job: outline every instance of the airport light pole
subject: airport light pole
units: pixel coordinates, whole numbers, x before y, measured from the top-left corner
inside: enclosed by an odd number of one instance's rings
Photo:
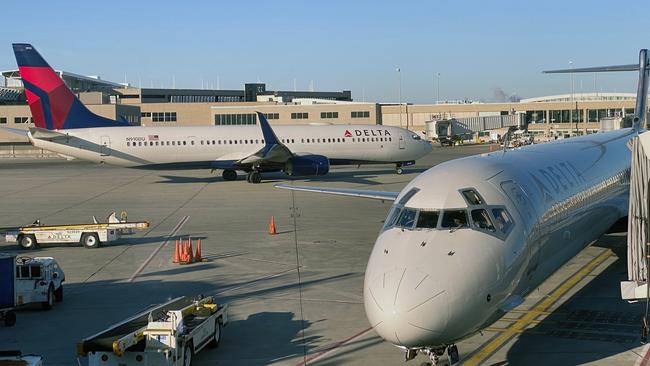
[[[436,103],[437,105],[440,100],[440,74],[438,71],[437,76],[437,92],[436,99]]]
[[[571,93],[571,101],[574,101],[574,85],[573,76],[573,72],[570,73]],[[569,61],[570,68],[573,69],[573,61]]]
[[[400,128],[402,125],[402,112],[401,93],[401,70],[399,66],[398,68],[397,66],[396,71],[398,75],[398,100],[399,110],[399,114]]]

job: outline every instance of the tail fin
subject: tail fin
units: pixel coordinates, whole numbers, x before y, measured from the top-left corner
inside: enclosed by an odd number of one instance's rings
[[[13,44],[13,48],[28,102],[36,127],[52,130],[97,127],[128,126],[129,124],[121,121],[117,121],[96,115],[86,108],[63,82],[32,45],[28,44]]]
[[[641,49],[639,53],[639,64],[634,64],[599,67],[569,69],[542,71],[545,73],[567,73],[600,72],[625,71],[639,71],[639,78],[637,88],[635,115],[633,121],[633,129],[646,128],[646,110],[648,86],[650,74],[650,59],[648,59],[648,49]]]

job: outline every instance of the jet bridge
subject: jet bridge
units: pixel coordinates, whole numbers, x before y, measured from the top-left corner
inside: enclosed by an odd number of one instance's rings
[[[643,133],[632,140],[631,149],[632,156],[631,163],[630,190],[630,198],[628,218],[628,236],[627,240],[628,250],[627,256],[628,262],[628,281],[621,282],[621,295],[624,300],[633,301],[648,298],[648,257],[650,242],[650,194],[649,190],[650,184],[650,133]]]

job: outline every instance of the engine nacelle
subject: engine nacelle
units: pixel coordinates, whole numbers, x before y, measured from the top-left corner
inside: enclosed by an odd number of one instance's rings
[[[285,172],[291,176],[311,176],[324,175],[328,173],[330,165],[327,157],[320,155],[305,155],[301,156],[297,156],[292,158],[287,162]]]

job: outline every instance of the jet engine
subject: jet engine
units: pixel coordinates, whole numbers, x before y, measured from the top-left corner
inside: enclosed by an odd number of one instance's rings
[[[305,155],[301,156],[296,156],[290,159],[286,164],[285,172],[291,176],[309,176],[324,175],[328,173],[330,165],[327,157],[320,155]]]

